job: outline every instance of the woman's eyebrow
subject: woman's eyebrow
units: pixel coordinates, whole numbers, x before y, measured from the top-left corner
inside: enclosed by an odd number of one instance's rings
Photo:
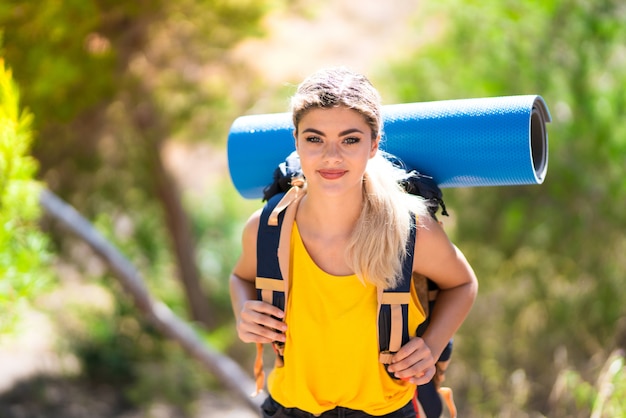
[[[339,133],[339,136],[343,136],[348,135],[354,133],[358,133],[363,134],[363,131],[359,130],[361,129],[354,128],[350,128]]]
[[[303,130],[302,133],[313,133],[322,136],[324,136],[324,134],[323,132],[313,128],[307,128]]]
[[[340,132],[338,136],[343,136],[348,135],[353,133],[357,133],[364,134],[362,133],[364,132],[359,129],[355,128],[351,128]],[[322,136],[326,135],[323,132],[318,130],[314,128],[307,128],[302,131],[304,133],[314,133],[318,135]]]

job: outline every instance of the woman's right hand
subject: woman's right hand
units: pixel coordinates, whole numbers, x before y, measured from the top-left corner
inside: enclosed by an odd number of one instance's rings
[[[276,341],[285,342],[286,338],[285,333],[287,329],[287,325],[280,319],[284,318],[284,311],[266,302],[255,300],[249,300],[245,302],[241,311],[237,325],[238,336],[243,342],[268,343]]]

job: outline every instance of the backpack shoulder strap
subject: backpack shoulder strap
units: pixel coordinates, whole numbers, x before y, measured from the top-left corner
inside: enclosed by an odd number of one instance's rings
[[[257,273],[255,283],[257,290],[257,298],[285,310],[289,286],[289,253],[292,227],[299,202],[306,192],[304,182],[296,184],[285,193],[277,194],[270,199],[262,210],[257,237]]]
[[[262,210],[257,237],[257,269],[255,283],[257,291],[257,299],[271,304],[285,311],[287,303],[289,284],[289,257],[291,233],[296,211],[299,201],[306,191],[304,183],[297,183],[286,192],[278,194],[270,198]],[[265,376],[263,366],[263,344],[257,342],[257,349],[254,370],[256,386],[255,396],[262,391],[265,383]],[[284,350],[284,343],[276,341],[272,344],[277,356],[277,364],[281,364]]]
[[[255,283],[257,291],[257,298],[280,308],[284,310],[284,287],[283,278],[280,269],[277,250],[279,246],[280,234],[284,217],[284,213],[279,214],[276,225],[270,225],[268,222],[271,214],[276,206],[286,193],[279,193],[272,197],[264,206],[261,214],[257,238],[257,270]]]
[[[410,337],[408,326],[408,307],[411,298],[410,291],[412,276],[416,230],[416,222],[415,215],[412,215],[410,235],[407,240],[407,252],[403,261],[402,274],[401,280],[395,288],[383,290],[379,288],[378,293],[379,306],[378,317],[379,361],[386,365],[390,364],[392,356],[405,344],[409,341]]]

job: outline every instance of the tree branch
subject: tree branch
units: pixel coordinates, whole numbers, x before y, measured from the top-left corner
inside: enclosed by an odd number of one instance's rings
[[[247,406],[260,414],[260,405],[263,399],[249,396],[254,391],[255,385],[251,378],[246,374],[236,362],[229,357],[220,353],[204,343],[191,326],[180,318],[163,303],[152,298],[140,274],[132,264],[83,217],[72,207],[49,190],[43,190],[40,196],[40,203],[47,214],[65,227],[89,245],[96,254],[104,260],[125,289],[132,295],[136,305],[146,316],[149,321],[166,336],[176,341],[193,357],[197,360],[225,386],[240,397]]]

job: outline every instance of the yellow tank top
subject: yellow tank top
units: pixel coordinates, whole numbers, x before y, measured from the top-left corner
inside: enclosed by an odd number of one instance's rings
[[[273,398],[285,407],[296,407],[316,415],[339,406],[363,411],[371,415],[384,415],[401,408],[411,400],[415,390],[415,385],[389,377],[382,364],[378,362],[377,319],[377,293],[374,285],[361,283],[356,276],[334,276],[326,273],[317,266],[306,251],[295,222],[291,239],[291,286],[285,320],[288,326],[284,355],[284,366],[273,370],[268,377],[268,389]],[[409,307],[409,329],[415,329],[424,319],[424,314],[412,285],[412,301]]]

